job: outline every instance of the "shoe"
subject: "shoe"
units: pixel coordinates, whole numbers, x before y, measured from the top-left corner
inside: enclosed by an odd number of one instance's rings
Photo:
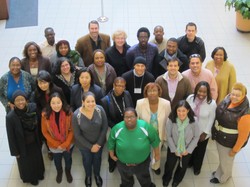
[[[103,181],[101,177],[99,176],[95,176],[95,179],[97,187],[102,187]]]
[[[92,185],[92,181],[91,177],[86,177],[85,179],[85,183],[86,187],[91,187]]]
[[[169,181],[167,181],[163,180],[163,187],[167,187],[169,185]]]
[[[114,172],[115,168],[115,166],[110,166],[109,168],[109,172],[112,173]]]
[[[38,180],[37,180],[30,182],[32,185],[37,186],[38,184]]]
[[[213,177],[210,181],[210,183],[216,184],[220,183],[218,179],[214,177],[214,179]]]
[[[61,183],[62,179],[62,176],[63,170],[58,170],[57,172],[56,181],[57,183]]]
[[[160,167],[159,169],[155,170],[152,171],[154,171],[156,175],[160,175],[161,171]]]
[[[196,175],[196,176],[200,174],[200,170],[194,170],[194,175]]]
[[[53,153],[52,152],[48,152],[48,156],[49,160],[51,160],[52,162],[53,158]]]
[[[65,169],[66,178],[68,183],[71,183],[73,181],[73,177],[72,177],[70,169]]]
[[[172,185],[172,187],[177,187],[179,184],[179,182],[173,182]]]

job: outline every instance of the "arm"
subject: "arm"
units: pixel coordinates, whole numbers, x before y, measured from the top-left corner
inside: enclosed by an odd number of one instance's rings
[[[70,115],[66,117],[66,131],[68,131],[67,137],[65,141],[66,142],[64,142],[59,146],[62,147],[64,149],[65,149],[69,150],[70,146],[71,145],[73,141],[73,136],[74,138],[73,134],[72,123],[72,112]]]
[[[230,66],[232,66],[230,70],[229,77],[228,88],[227,93],[230,93],[234,84],[236,83],[236,73],[235,69],[233,65]]]
[[[174,153],[175,153],[177,148],[174,141],[172,131],[174,130],[172,129],[175,124],[173,124],[171,120],[168,118],[166,125],[167,136],[167,140],[168,146],[169,147],[171,152]]]
[[[108,121],[104,110],[101,106],[99,107],[98,107],[101,111],[102,125],[101,132],[99,136],[99,139],[97,140],[97,144],[101,146],[103,145],[106,139],[106,136],[108,128]],[[99,117],[99,114],[98,115]]]
[[[199,43],[200,55],[202,58],[202,62],[205,60],[206,56],[205,46],[204,42],[200,39]]]
[[[207,123],[206,128],[203,133],[210,135],[211,134],[211,130],[215,119],[215,115],[216,107],[217,106],[215,101],[213,99],[212,101],[209,105],[209,115],[207,119]],[[203,140],[201,141],[204,141],[206,137],[206,135]]]
[[[15,125],[14,121],[12,120],[13,118],[14,117],[10,118],[8,114],[6,117],[6,128],[7,134],[9,145],[10,152],[11,156],[19,156],[20,154],[17,143],[17,138],[16,138],[14,125]]]
[[[8,78],[8,73],[7,73],[3,75],[0,80],[0,100],[4,107],[7,108],[8,104],[8,100],[6,94],[7,90],[6,90],[7,88],[8,80],[7,76]]]
[[[108,148],[110,157],[115,161],[119,160],[118,159],[115,155],[114,153],[115,153],[116,140],[114,135],[115,133],[115,129],[111,129],[108,140]]]
[[[188,153],[192,154],[193,151],[197,145],[198,142],[200,137],[200,132],[198,124],[195,122],[188,125],[192,125],[191,129],[192,127],[193,129],[193,136],[191,141],[187,147],[186,150]]]

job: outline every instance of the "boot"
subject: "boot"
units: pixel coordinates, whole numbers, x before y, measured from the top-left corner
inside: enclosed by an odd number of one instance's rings
[[[56,182],[59,183],[61,183],[62,179],[62,175],[63,171],[61,168],[61,170],[57,170]]]
[[[97,187],[102,187],[103,181],[101,177],[99,176],[95,176],[96,183]]]
[[[85,179],[85,183],[86,187],[91,187],[92,183],[92,181],[91,177],[86,177]]]
[[[71,183],[73,180],[70,169],[65,169],[66,178],[68,183]]]

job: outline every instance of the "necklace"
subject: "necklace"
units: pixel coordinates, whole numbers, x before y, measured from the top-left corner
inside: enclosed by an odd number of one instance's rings
[[[122,97],[123,111],[121,109],[116,100],[113,94],[111,94],[114,101],[119,111],[121,116],[123,116],[123,112],[125,110],[125,106],[124,97]]]

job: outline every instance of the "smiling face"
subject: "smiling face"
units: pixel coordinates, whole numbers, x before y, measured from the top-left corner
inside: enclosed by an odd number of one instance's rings
[[[176,53],[178,48],[178,47],[177,43],[172,41],[168,41],[166,46],[166,50],[169,55],[172,55]]]
[[[36,47],[37,46],[31,45],[27,48],[27,53],[30,59],[36,59],[38,55],[38,51]]]
[[[242,91],[236,89],[232,89],[232,91],[230,95],[230,99],[232,104],[235,104],[241,101],[241,100],[246,96],[242,94]]]
[[[162,27],[159,26],[154,29],[154,33],[153,34],[155,35],[155,39],[158,41],[162,41],[163,39],[164,32]]]
[[[190,61],[189,66],[193,74],[197,76],[200,74],[202,68],[202,64],[199,58],[194,57],[190,59]]]
[[[197,98],[201,99],[199,100],[204,100],[207,96],[207,87],[203,85],[201,86],[200,87],[197,92]]]
[[[45,92],[48,90],[49,90],[49,84],[50,86],[49,82],[44,81],[42,80],[38,80],[37,83],[40,89]]]
[[[148,88],[147,92],[147,96],[149,101],[154,101],[158,100],[159,96],[159,92],[157,86],[153,86],[153,87]]]
[[[126,40],[125,36],[123,35],[125,34],[121,34],[117,36],[115,36],[114,41],[114,42],[117,47],[121,47],[125,44]]]
[[[62,101],[59,97],[53,97],[50,102],[50,105],[51,109],[55,112],[59,112],[62,108],[62,104],[63,106]]]
[[[195,26],[187,26],[186,30],[186,34],[189,42],[192,42],[194,40],[197,33],[197,31]]]
[[[87,72],[82,72],[79,77],[79,81],[82,87],[85,88],[90,86],[91,81],[91,77],[89,73]]]
[[[224,51],[221,49],[219,49],[214,55],[214,60],[215,64],[221,65],[224,61]]]
[[[99,26],[97,24],[91,23],[90,22],[89,29],[89,33],[92,39],[96,40],[98,38],[99,30]]]
[[[139,76],[142,76],[145,72],[146,68],[147,67],[143,64],[138,63],[134,65],[134,69],[136,74]]]
[[[103,67],[105,62],[105,56],[101,51],[100,53],[99,51],[95,53],[94,56],[94,62],[95,66],[99,67]]]
[[[63,56],[66,56],[68,54],[69,50],[69,49],[68,45],[64,44],[63,44],[61,45],[60,45],[58,49],[60,54]]]
[[[178,61],[171,61],[169,62],[168,63],[167,68],[168,72],[168,76],[171,78],[176,78],[178,74],[179,68],[179,66]]]
[[[68,61],[64,61],[63,63],[62,61],[61,68],[61,74],[69,74],[70,72],[70,65]]]
[[[84,106],[85,110],[92,111],[95,109],[96,105],[95,99],[92,95],[88,95],[85,99],[86,100],[82,101],[82,105]]]
[[[177,115],[180,120],[183,121],[187,118],[189,110],[188,111],[185,107],[181,106],[182,107],[178,107],[177,110]]]
[[[125,81],[120,80],[116,82],[113,84],[114,95],[115,94],[116,96],[120,96],[124,91],[126,87]]]
[[[15,60],[12,60],[9,66],[9,67],[11,74],[15,76],[15,75],[19,75],[21,71],[21,62],[17,59],[13,59]]]
[[[27,102],[25,98],[26,97],[21,96],[17,96],[14,101],[15,106],[19,109],[21,110],[25,108],[27,104]]]

